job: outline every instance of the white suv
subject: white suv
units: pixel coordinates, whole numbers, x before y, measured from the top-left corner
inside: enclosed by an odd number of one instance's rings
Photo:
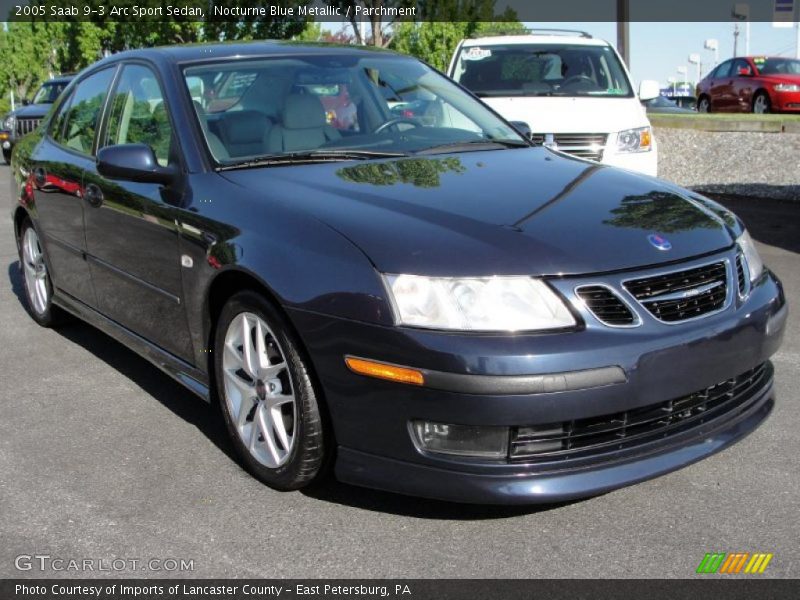
[[[655,176],[657,172],[657,145],[641,101],[659,96],[659,83],[643,80],[637,97],[624,63],[611,45],[586,33],[560,30],[540,30],[529,35],[489,37],[461,41],[452,58],[448,75],[481,98],[509,121],[520,122],[528,126],[533,140],[569,154]]]

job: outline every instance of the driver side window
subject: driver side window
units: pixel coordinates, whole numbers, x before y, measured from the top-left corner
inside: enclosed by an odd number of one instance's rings
[[[151,146],[160,165],[165,166],[169,163],[170,147],[172,140],[172,132],[161,88],[155,75],[151,69],[143,65],[132,64],[124,66],[120,81],[112,97],[105,145],[140,143]]]

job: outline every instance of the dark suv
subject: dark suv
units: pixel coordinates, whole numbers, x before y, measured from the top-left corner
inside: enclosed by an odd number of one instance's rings
[[[0,128],[7,132],[7,138],[2,140],[2,151],[4,160],[9,163],[13,147],[20,138],[36,129],[53,104],[72,79],[73,75],[62,75],[49,80],[42,84],[30,102],[23,100],[23,106],[5,116]]]

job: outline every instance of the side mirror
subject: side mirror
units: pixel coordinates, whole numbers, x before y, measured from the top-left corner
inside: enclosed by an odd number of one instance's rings
[[[740,67],[738,70],[738,75],[741,76],[746,77],[750,77],[752,76],[752,72],[750,68],[744,67]]]
[[[640,83],[639,90],[639,97],[641,101],[646,101],[654,99],[660,95],[660,83],[654,80],[644,80]]]
[[[164,167],[159,164],[151,147],[144,144],[124,144],[104,147],[98,151],[96,162],[98,172],[106,178],[148,183],[156,183],[167,185],[173,182],[177,175],[177,171],[172,167]]]
[[[526,122],[520,121],[510,121],[509,123],[521,134],[527,139],[530,139],[532,132],[530,126]]]

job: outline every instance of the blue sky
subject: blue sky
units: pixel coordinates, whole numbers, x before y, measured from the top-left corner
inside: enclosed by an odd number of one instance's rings
[[[689,79],[693,81],[696,77],[696,66],[687,64],[689,53],[699,53],[704,64],[702,72],[707,73],[713,60],[713,53],[703,47],[705,39],[716,38],[719,42],[719,55],[721,61],[733,55],[733,23],[652,23],[638,22],[630,24],[631,62],[630,68],[637,83],[644,79],[655,79],[666,85],[668,76],[678,76],[676,69],[680,65],[689,66]],[[774,28],[771,23],[757,22],[750,24],[750,55],[779,54],[794,56],[797,30],[793,28]],[[616,22],[588,22],[560,23],[525,23],[529,27],[545,27],[579,29],[616,44]],[[744,55],[744,25],[740,25],[741,33],[739,37],[739,55]]]

